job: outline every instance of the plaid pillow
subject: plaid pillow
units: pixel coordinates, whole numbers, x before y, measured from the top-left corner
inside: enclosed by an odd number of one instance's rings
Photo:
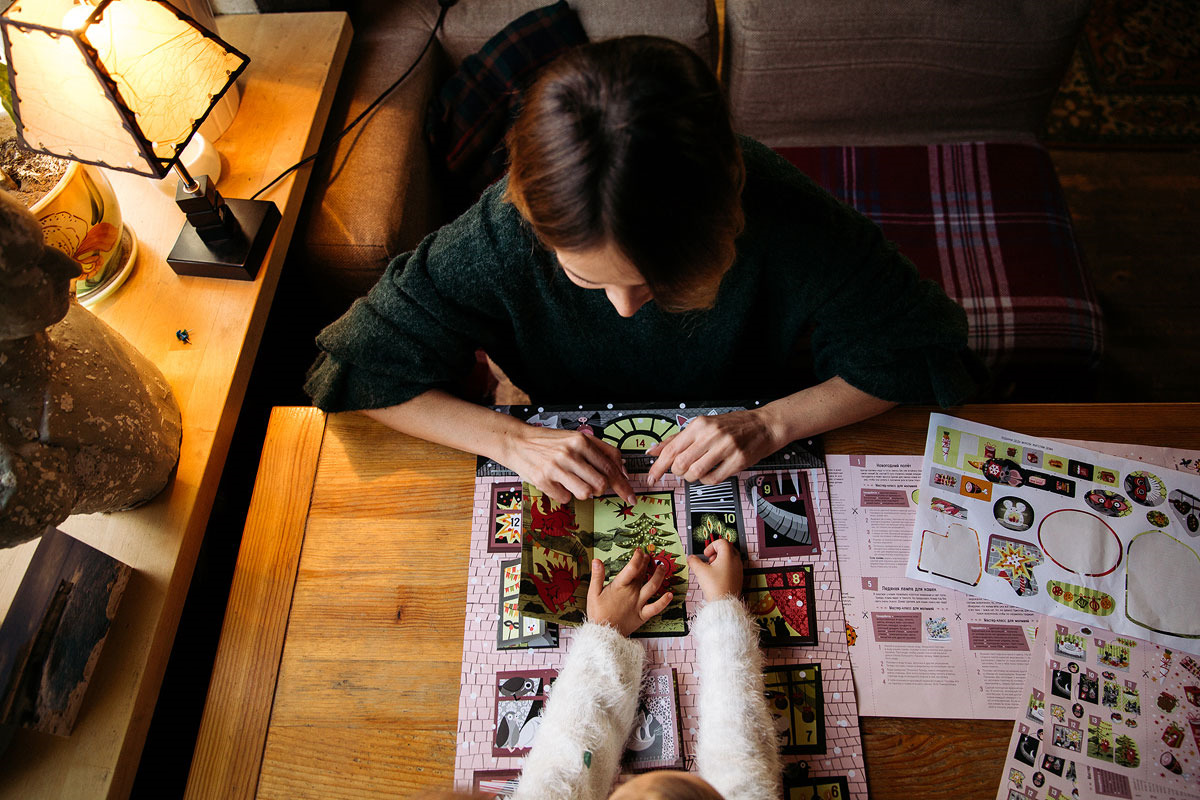
[[[1095,368],[1103,352],[1103,319],[1052,162],[1041,146],[1012,143],[960,143],[924,146],[784,147],[776,151],[831,193],[877,223],[903,254],[913,261],[921,275],[937,282],[967,311],[970,345],[994,371],[1005,367],[1061,369],[1065,364],[1080,370]]]
[[[473,202],[486,187],[504,174],[507,164],[504,136],[520,109],[520,93],[530,85],[538,70],[565,50],[589,40],[576,14],[563,0],[552,5],[532,10],[510,23],[494,36],[476,53],[466,57],[458,69],[430,102],[425,128],[434,163],[442,167],[452,211],[460,210]]]

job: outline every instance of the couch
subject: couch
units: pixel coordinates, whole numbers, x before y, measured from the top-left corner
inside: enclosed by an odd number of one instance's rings
[[[737,129],[773,147],[833,193],[879,223],[925,276],[938,281],[968,312],[971,344],[993,369],[994,381],[978,399],[1075,399],[1101,358],[1104,325],[1052,163],[1035,139],[1088,11],[1088,0],[1009,0],[856,0],[850,3],[796,0],[688,0],[569,0],[591,40],[644,32],[681,40],[721,72]],[[273,312],[271,326],[282,326],[298,371],[316,354],[310,338],[371,287],[392,257],[410,248],[453,213],[423,131],[428,103],[457,65],[512,19],[551,0],[461,0],[449,10],[435,44],[408,80],[358,128],[318,161],[281,287],[284,312]],[[326,135],[339,130],[414,60],[438,18],[437,0],[365,0],[349,5],[355,36]]]

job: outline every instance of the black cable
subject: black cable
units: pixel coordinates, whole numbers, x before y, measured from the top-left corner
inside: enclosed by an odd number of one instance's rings
[[[440,12],[429,37],[414,62],[386,89],[373,101],[350,123],[330,141],[313,154],[294,164],[252,195],[250,199],[255,199],[276,183],[299,168],[323,156],[366,117],[380,105],[409,75],[417,67],[435,39],[438,31],[442,25],[448,10],[458,0],[439,0]]]

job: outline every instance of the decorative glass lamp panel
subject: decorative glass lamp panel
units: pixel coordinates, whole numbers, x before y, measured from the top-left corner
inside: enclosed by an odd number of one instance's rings
[[[199,125],[248,63],[248,59],[166,3],[149,0],[103,0],[95,6],[74,4],[65,0],[16,0],[3,12],[3,28],[20,135],[31,148],[81,161],[160,178],[166,175]]]

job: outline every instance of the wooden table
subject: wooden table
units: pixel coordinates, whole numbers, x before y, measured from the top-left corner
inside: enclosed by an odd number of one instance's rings
[[[261,196],[278,204],[283,219],[254,282],[176,276],[164,261],[185,219],[172,200],[146,179],[124,173],[109,173],[126,219],[140,241],[140,253],[132,276],[115,294],[91,308],[164,371],[182,408],[183,434],[180,462],[171,484],[149,504],[130,512],[72,517],[61,528],[133,567],[134,572],[85,696],[75,730],[68,739],[21,730],[0,760],[0,796],[19,799],[126,797],[134,777],[234,427],[308,179],[308,169],[295,172]],[[345,13],[226,16],[218,20],[218,33],[252,59],[241,81],[242,97],[237,118],[216,144],[225,164],[218,188],[228,198],[246,198],[293,163],[316,151],[350,41],[351,29]],[[6,613],[37,543],[0,551],[0,615]],[[177,340],[175,330],[189,329],[191,345]]]
[[[272,413],[188,787],[192,798],[346,798],[407,796],[432,787],[445,788],[452,781],[475,457],[395,433],[359,415],[325,415],[313,409],[281,408]],[[998,721],[864,718],[863,731],[868,780],[874,798],[994,798],[1013,723]],[[954,409],[954,415],[1035,435],[1200,449],[1200,404],[1164,405],[976,405]],[[829,453],[921,454],[930,408],[903,408],[825,436]]]

